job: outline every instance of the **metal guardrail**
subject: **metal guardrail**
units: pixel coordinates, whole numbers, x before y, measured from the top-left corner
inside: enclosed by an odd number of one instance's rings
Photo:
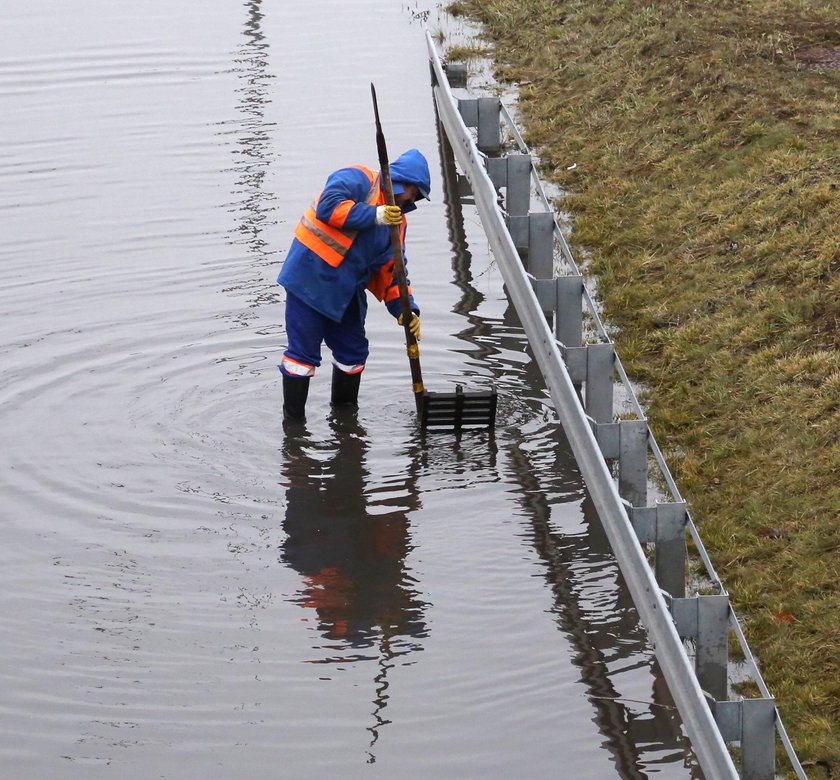
[[[549,391],[557,413],[641,619],[655,647],[655,653],[703,772],[713,779],[740,777],[726,743],[740,743],[740,776],[746,780],[772,780],[775,776],[776,732],[798,779],[807,780],[736,616],[665,461],[565,239],[533,163],[532,156],[503,103],[496,97],[457,100],[429,32],[427,38],[438,117],[458,162],[469,181],[484,230]],[[729,630],[738,640],[750,675],[760,691],[761,698],[729,700]],[[686,596],[686,530],[691,537],[715,595]],[[656,463],[671,500],[648,505],[649,461]],[[614,398],[618,386],[635,419],[615,419]],[[509,132],[517,151],[503,149],[501,126]],[[592,338],[584,344],[584,310]],[[643,544],[654,551],[654,566],[649,565]],[[555,276],[555,260],[569,272]],[[542,210],[530,209],[534,192]],[[693,663],[684,642],[693,642]],[[615,479],[608,463],[617,463]]]

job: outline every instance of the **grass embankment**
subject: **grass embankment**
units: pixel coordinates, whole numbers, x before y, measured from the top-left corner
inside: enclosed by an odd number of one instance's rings
[[[829,56],[840,43],[836,0],[724,0],[656,2],[649,0],[460,0],[449,8],[483,22],[501,80],[520,83],[522,116],[528,142],[540,152],[542,174],[570,193],[560,205],[574,213],[574,244],[591,252],[607,319],[621,327],[616,346],[630,373],[649,387],[650,422],[741,618],[799,753],[813,776],[840,776],[840,274],[840,69],[816,68],[809,62]]]

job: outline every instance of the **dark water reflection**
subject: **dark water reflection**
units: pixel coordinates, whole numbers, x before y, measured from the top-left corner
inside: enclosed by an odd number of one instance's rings
[[[361,661],[375,662],[368,762],[374,764],[380,731],[387,724],[388,672],[399,657],[420,650],[428,629],[424,619],[425,603],[404,561],[411,548],[409,513],[419,508],[420,500],[416,482],[420,447],[415,446],[400,459],[405,465],[404,480],[390,481],[388,498],[373,505],[369,500],[370,474],[366,466],[368,432],[358,421],[355,411],[338,410],[330,420],[331,438],[323,439],[300,434],[286,437],[283,446],[284,465],[282,482],[287,488],[281,561],[300,573],[302,584],[294,600],[317,617],[317,630],[326,642],[315,649],[324,653],[310,663],[340,666]]]
[[[366,492],[370,475],[366,465],[368,433],[352,412],[345,412],[330,420],[334,438],[310,440],[307,436],[288,436],[284,442],[283,482],[286,486],[286,509],[282,527],[286,535],[281,560],[295,569],[304,581],[296,600],[300,605],[317,613],[318,627],[333,654],[317,663],[344,663],[350,660],[391,660],[395,657],[422,648],[419,640],[427,634],[423,614],[424,604],[406,568],[405,559],[411,548],[408,514],[421,506],[416,483],[417,448],[405,454],[405,482],[391,482],[392,497],[374,507],[370,506]]]
[[[236,139],[238,148],[234,152],[237,158],[235,166],[238,176],[234,192],[240,199],[235,210],[239,230],[249,251],[256,255],[269,255],[273,250],[263,233],[275,210],[272,204],[274,196],[267,191],[265,180],[272,160],[275,156],[271,134],[274,123],[266,119],[266,110],[271,102],[271,88],[276,86],[275,75],[269,71],[270,46],[262,28],[263,13],[261,0],[251,0],[245,4],[247,16],[243,32],[244,42],[240,47],[234,62],[234,68],[241,85],[237,90],[237,106],[242,118],[237,124]]]

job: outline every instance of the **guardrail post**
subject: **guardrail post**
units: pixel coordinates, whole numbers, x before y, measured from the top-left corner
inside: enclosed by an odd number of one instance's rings
[[[505,187],[505,208],[508,230],[515,245],[518,250],[526,249],[529,244],[529,221],[528,216],[530,211],[532,158],[530,154],[510,154],[503,157],[487,157],[485,163],[487,172],[496,189]]]
[[[523,215],[508,215],[506,221],[510,235],[515,247],[519,253],[520,259],[523,251],[527,250],[529,242],[530,228],[530,222],[527,214]]]
[[[648,462],[647,453],[648,425],[646,420],[620,420],[619,425],[619,447],[618,484],[619,494],[633,506],[645,506],[647,501]]]
[[[556,278],[555,331],[556,337],[560,343],[567,347],[576,347],[582,344],[582,311],[583,279],[582,275],[570,275]]]
[[[583,279],[581,275],[570,275],[547,279],[535,278],[531,273],[528,277],[543,313],[554,313],[554,333],[562,349],[579,348],[583,338],[583,318],[582,309]],[[579,380],[573,376],[572,379],[578,386]]]
[[[695,668],[698,680],[703,690],[719,702],[727,699],[728,638],[729,598],[725,595],[712,595],[687,598],[674,598],[671,603],[672,613],[678,633],[682,639],[693,639],[696,645]]]
[[[728,648],[728,623],[730,607],[728,596],[724,595],[698,596],[698,630],[695,661],[698,679],[705,690],[714,696],[716,700],[724,700],[728,698],[727,686]]]
[[[585,410],[588,417],[598,424],[612,423],[613,413],[613,372],[615,356],[613,343],[609,342],[588,345],[580,347],[567,347],[563,350],[569,376],[576,388],[585,382]],[[615,454],[607,457],[617,457],[618,438],[616,438]]]
[[[686,559],[685,530],[688,520],[685,502],[673,503],[659,503],[654,506],[638,506],[629,508],[630,520],[641,544],[655,544],[655,575],[658,585],[673,598],[685,598]]]
[[[467,176],[456,172],[456,190],[458,198],[465,203],[468,202],[474,203],[474,194],[471,185]]]
[[[554,271],[554,215],[550,212],[531,212],[528,216],[528,239],[526,268],[535,278],[552,278]]]
[[[477,144],[478,149],[486,154],[497,154],[501,147],[501,135],[500,126],[501,106],[499,98],[476,98],[478,99],[458,100],[458,107],[466,127],[477,127],[478,131]]]
[[[655,574],[658,583],[674,597],[681,598],[685,596],[686,558],[685,530],[688,520],[688,516],[685,502],[656,504],[657,524],[655,559]]]
[[[478,100],[474,99],[462,99],[458,100],[458,110],[466,127],[477,127],[478,123]]]
[[[450,62],[445,65],[445,72],[449,83],[451,87],[459,88],[463,88],[467,87],[468,68],[466,63]]]
[[[775,777],[775,730],[776,708],[774,699],[751,699],[743,701],[741,756],[742,780],[770,780]]]
[[[487,154],[497,154],[501,147],[500,117],[501,113],[501,106],[499,98],[478,98],[478,132],[477,145],[479,150]]]
[[[507,161],[506,208],[508,215],[527,215],[530,209],[532,159],[530,154],[511,154],[504,157]]]
[[[613,373],[615,356],[613,343],[599,343],[585,347],[587,357],[586,361],[585,404],[587,414],[598,423],[611,422],[613,417]]]
[[[735,701],[718,701],[713,704],[714,717],[723,738],[726,742],[740,742],[740,748],[741,780],[775,780],[775,731],[776,707],[774,698],[758,698]]]
[[[608,460],[618,460],[618,487],[619,495],[630,504],[631,508],[644,509],[647,502],[647,480],[648,472],[647,449],[648,427],[646,420],[621,420],[617,422],[592,423],[596,440],[603,457]],[[649,520],[653,528],[650,541],[655,541],[655,520]]]

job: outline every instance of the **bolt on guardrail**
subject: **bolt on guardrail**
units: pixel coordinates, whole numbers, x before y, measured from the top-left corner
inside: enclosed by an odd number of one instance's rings
[[[470,185],[483,225],[573,451],[641,617],[654,642],[656,654],[702,768],[709,778],[739,777],[725,743],[740,743],[740,777],[746,780],[772,780],[775,776],[775,740],[777,733],[796,777],[807,779],[725,591],[675,483],[562,232],[534,165],[534,159],[502,102],[497,97],[455,98],[452,86],[467,87],[466,67],[456,63],[445,68],[427,31],[434,94],[441,126]],[[729,631],[736,636],[761,697],[729,701]],[[686,532],[690,535],[715,594],[686,596],[687,553]],[[670,493],[670,501],[648,504],[649,464],[654,463]],[[616,419],[614,392],[620,386],[635,419]],[[595,343],[584,343],[584,314],[594,334]],[[506,150],[502,138],[503,126],[514,140],[515,150]],[[652,568],[644,554],[643,545],[653,549]],[[570,272],[556,276],[555,260]],[[689,659],[686,642],[693,643],[693,659]],[[534,191],[541,208],[531,209]],[[615,478],[608,464],[615,464]]]

